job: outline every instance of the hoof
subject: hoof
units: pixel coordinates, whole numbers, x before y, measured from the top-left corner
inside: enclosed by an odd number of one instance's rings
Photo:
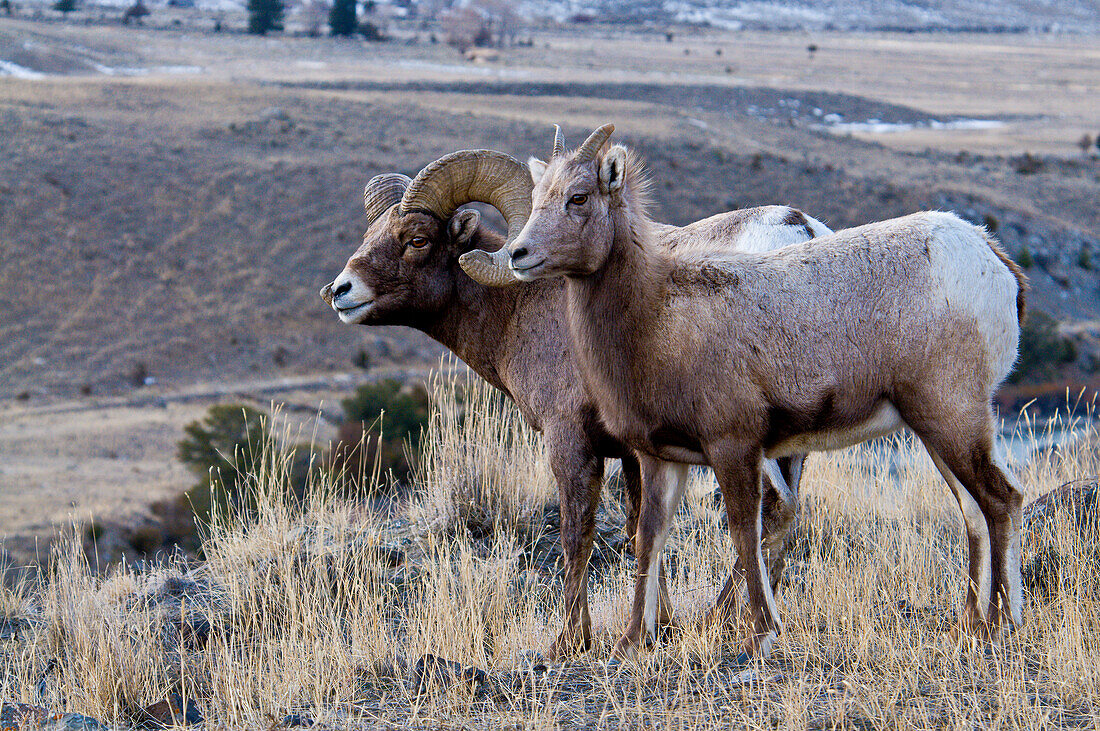
[[[628,636],[624,635],[615,645],[612,652],[612,658],[621,662],[634,661],[638,659],[641,650],[640,643],[636,640]]]
[[[567,635],[563,634],[551,644],[545,654],[546,659],[550,661],[555,661],[571,657],[578,654],[586,652],[591,648],[591,639],[578,638],[574,635]]]

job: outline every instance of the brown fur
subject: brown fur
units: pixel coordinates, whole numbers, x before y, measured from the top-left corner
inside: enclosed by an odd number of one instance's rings
[[[711,465],[719,479],[750,599],[746,653],[764,649],[780,625],[757,560],[762,458],[821,443],[831,433],[840,446],[866,438],[863,431],[843,434],[859,425],[881,423],[880,430],[893,430],[897,414],[939,455],[966,489],[959,506],[975,500],[989,527],[993,583],[989,606],[976,606],[978,593],[967,592],[967,613],[998,626],[1010,623],[1019,580],[1018,551],[1020,494],[993,458],[991,396],[1013,358],[1024,282],[990,237],[947,214],[922,214],[853,229],[763,254],[670,251],[655,245],[659,235],[647,217],[644,197],[633,194],[632,181],[643,179],[633,158],[614,148],[593,163],[567,157],[552,161],[533,192],[534,213],[510,249],[513,269],[530,280],[566,275],[569,324],[584,381],[609,431],[644,456]],[[644,568],[654,540],[658,551],[670,517],[656,495],[642,501],[638,538],[639,575],[630,622],[615,651],[630,656],[643,640]],[[952,262],[954,252],[980,257],[976,236],[981,235],[1007,270],[988,263],[991,296],[973,304],[974,290],[955,292],[959,276],[975,282],[987,272],[960,272]],[[980,548],[971,556],[972,574],[989,590],[976,566],[984,559]],[[1017,312],[1005,312],[1000,302],[1011,286]],[[943,271],[931,265],[935,256],[948,261]],[[986,353],[987,342],[1012,352]],[[587,195],[582,205],[570,202],[575,195]]]
[[[469,249],[498,250],[503,240],[479,224],[469,237],[458,241],[447,224],[422,211],[401,216],[394,209],[371,225],[360,248],[345,267],[376,290],[378,306],[362,324],[383,325],[402,324],[420,329],[450,349],[489,382],[512,397],[528,422],[545,436],[561,499],[561,537],[565,559],[564,594],[565,615],[563,630],[550,651],[555,655],[590,646],[591,634],[586,592],[587,564],[592,547],[595,513],[602,483],[604,458],[622,458],[626,488],[628,531],[633,537],[637,523],[641,479],[638,461],[620,440],[613,438],[599,421],[595,403],[586,395],[572,350],[565,317],[564,282],[542,282],[502,289],[481,286],[460,271],[456,258]],[[690,230],[661,226],[667,245],[690,249],[699,246],[714,248],[722,239],[711,236],[715,231],[727,231],[726,238],[760,212],[751,210],[716,216]],[[773,493],[774,514],[769,524],[782,542],[793,515]],[[428,239],[429,245],[415,251],[402,244],[417,235]],[[781,551],[773,551],[772,560],[781,572]],[[667,599],[662,601],[662,617],[667,620],[669,616]]]

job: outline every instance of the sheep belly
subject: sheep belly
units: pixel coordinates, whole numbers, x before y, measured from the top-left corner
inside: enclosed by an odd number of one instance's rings
[[[840,449],[895,432],[905,425],[897,409],[889,401],[883,401],[876,408],[869,418],[857,424],[839,429],[803,433],[786,439],[767,450],[765,456],[770,459],[819,451],[826,451]]]

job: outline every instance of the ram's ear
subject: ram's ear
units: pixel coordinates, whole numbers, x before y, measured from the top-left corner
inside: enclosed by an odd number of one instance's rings
[[[537,185],[539,181],[545,172],[547,167],[547,163],[531,155],[528,160],[528,167],[530,171],[533,183]]]
[[[459,244],[464,244],[471,240],[477,230],[481,220],[481,215],[478,211],[471,209],[464,209],[457,212],[450,220],[448,226],[449,235],[454,243]]]
[[[621,145],[613,145],[600,162],[599,175],[599,186],[603,193],[612,193],[621,189],[626,176],[627,150]]]

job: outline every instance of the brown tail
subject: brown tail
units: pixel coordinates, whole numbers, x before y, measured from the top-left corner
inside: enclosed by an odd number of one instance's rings
[[[1026,312],[1026,298],[1029,287],[1028,278],[1018,264],[1011,259],[992,235],[983,230],[986,241],[996,255],[1009,269],[1015,277],[1018,283],[1017,304],[1018,322],[1022,325]]]

